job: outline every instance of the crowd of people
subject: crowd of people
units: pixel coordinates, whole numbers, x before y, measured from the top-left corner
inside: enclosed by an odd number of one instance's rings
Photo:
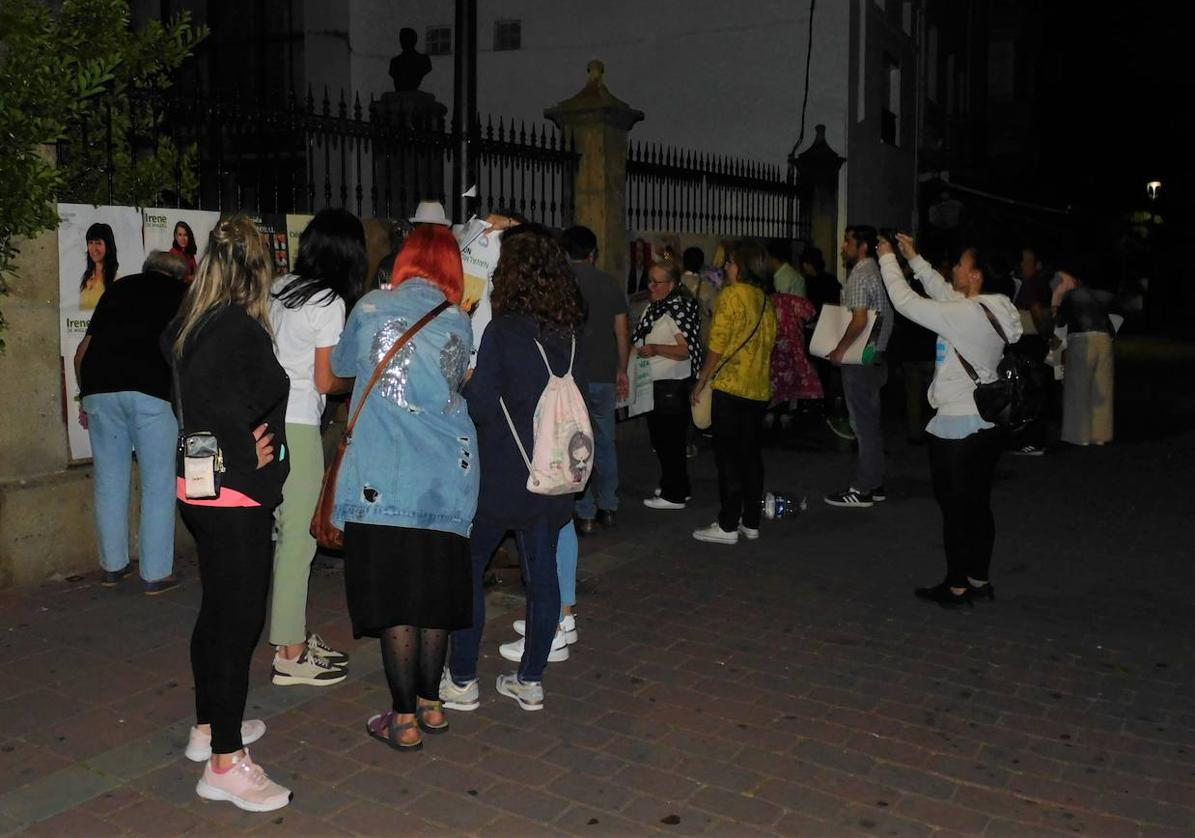
[[[526,591],[526,612],[498,651],[518,667],[496,679],[495,692],[529,711],[543,710],[546,665],[567,659],[578,638],[576,603],[578,539],[617,525],[619,478],[614,428],[617,405],[628,396],[630,365],[646,358],[654,398],[645,423],[660,470],[657,488],[642,504],[663,514],[686,508],[694,495],[687,464],[706,425],[717,471],[718,518],[691,533],[697,541],[725,546],[761,538],[765,432],[813,406],[834,434],[858,441],[856,468],[846,488],[824,496],[831,507],[865,509],[886,500],[882,393],[891,365],[906,382],[910,442],[927,442],[935,496],[942,512],[946,571],[941,583],[916,589],[915,596],[951,609],[994,598],[989,572],[995,529],[989,494],[1000,453],[1040,454],[1049,438],[1050,412],[1013,439],[978,411],[975,389],[995,379],[1007,351],[1062,369],[1061,440],[1082,446],[1112,440],[1111,302],[1076,265],[1062,265],[1052,281],[1034,251],[1026,249],[1015,277],[993,271],[977,247],[936,270],[908,236],[852,224],[840,246],[846,281],[840,285],[816,247],[749,239],[721,244],[709,262],[700,248],[659,253],[647,270],[642,313],[634,316],[622,283],[598,268],[598,239],[584,226],[557,232],[508,213],[489,216],[483,224],[502,240],[483,315],[463,309],[462,236],[435,202],[424,202],[374,279],[362,222],[345,210],[322,210],[303,231],[293,271],[276,278],[269,248],[248,216],[221,219],[197,265],[191,229],[177,229],[173,251],[151,253],[141,273],[117,279],[104,272],[109,237],[96,229],[80,290],[106,286],[75,360],[95,460],[96,516],[103,585],[116,586],[130,571],[127,525],[133,452],[141,475],[140,568],[145,594],[158,595],[180,584],[173,567],[175,508],[196,540],[202,600],[190,645],[197,712],[185,755],[204,766],[196,793],[252,811],[274,811],[292,799],[249,755],[266,724],[244,717],[251,654],[268,619],[274,685],[328,687],[348,677],[350,657],[308,629],[306,592],[317,547],[312,521],[322,490],[332,493],[332,523],[343,531],[346,599],[354,637],[377,637],[391,703],[365,722],[365,734],[402,753],[451,727],[445,710],[474,711],[482,700],[477,668],[486,616],[483,579],[500,544],[513,534]],[[544,393],[556,386],[576,387],[593,434],[575,434],[561,453],[575,474],[593,474],[577,493],[541,491],[527,451],[539,450]],[[347,394],[354,433],[328,487],[324,433],[338,394]],[[824,359],[810,357],[808,335],[831,304],[848,309],[845,331]],[[211,440],[206,489],[190,454]],[[869,343],[860,360],[850,353],[861,340]]]

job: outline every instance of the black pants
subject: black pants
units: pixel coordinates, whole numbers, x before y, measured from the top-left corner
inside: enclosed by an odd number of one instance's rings
[[[191,658],[195,689],[197,724],[211,724],[213,754],[233,754],[242,748],[240,730],[247,697],[250,659],[264,626],[271,573],[273,511],[268,508],[213,508],[180,503],[182,517],[196,540],[202,599],[191,642]]]
[[[718,524],[726,532],[736,531],[739,524],[754,529],[759,527],[763,489],[763,464],[761,448],[762,423],[768,402],[746,399],[715,390],[712,395],[711,413],[715,458],[718,474],[720,505]]]
[[[1033,445],[1044,449],[1050,441],[1049,432],[1051,421],[1061,413],[1055,409],[1053,369],[1045,365],[1045,359],[1049,349],[1047,341],[1039,335],[1024,335],[1017,343],[1013,344],[1013,350],[1035,364],[1034,372],[1038,386],[1042,388],[1044,395],[1043,408],[1036,418],[1017,435],[1012,437],[1013,447],[1019,448],[1025,445]]]
[[[661,474],[659,485],[663,499],[676,503],[685,503],[691,491],[687,468],[687,437],[691,416],[686,396],[680,410],[671,405],[661,405],[658,398],[656,408],[647,414],[647,423],[651,443],[660,464]],[[677,388],[679,392],[687,394],[687,388]],[[655,391],[659,393],[661,388],[657,386]]]
[[[934,490],[943,518],[943,538],[947,562],[946,582],[953,587],[966,587],[968,577],[978,580],[988,580],[995,533],[990,498],[996,464],[1004,444],[1004,434],[994,427],[957,440],[930,437],[929,451]]]

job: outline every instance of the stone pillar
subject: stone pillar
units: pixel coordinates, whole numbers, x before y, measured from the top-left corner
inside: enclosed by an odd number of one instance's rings
[[[0,588],[41,582],[56,573],[63,575],[97,566],[93,516],[92,468],[88,467],[67,468],[69,454],[64,421],[71,421],[63,402],[59,328],[59,282],[57,233],[52,231],[19,243],[18,273],[10,282],[10,294],[0,299],[10,326],[5,335],[8,350],[0,356],[0,381],[4,381],[5,395],[0,401]]]
[[[795,164],[797,170],[801,212],[810,222],[810,236],[813,244],[821,250],[829,266],[834,264],[839,249],[838,230],[838,173],[845,159],[832,150],[825,138],[826,125],[815,125],[815,138],[808,149],[790,160]]]
[[[645,117],[643,112],[635,109],[613,95],[603,82],[604,66],[599,60],[589,62],[587,83],[578,94],[545,110],[544,114],[564,133],[572,136],[576,150],[581,154],[575,182],[575,222],[593,229],[598,241],[598,267],[618,277],[625,277],[627,256],[626,181],[627,136],[631,128]]]

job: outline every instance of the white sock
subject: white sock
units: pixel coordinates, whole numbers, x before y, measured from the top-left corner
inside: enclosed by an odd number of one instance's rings
[[[967,577],[970,584],[975,587],[981,587],[988,584],[988,580],[978,580],[971,577]]]

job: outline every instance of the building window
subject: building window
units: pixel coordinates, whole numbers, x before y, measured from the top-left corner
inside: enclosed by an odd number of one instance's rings
[[[433,26],[427,28],[425,42],[426,53],[431,56],[444,55],[450,55],[452,51],[452,31],[450,26]]]
[[[495,22],[493,50],[498,51],[521,50],[521,20],[501,20]]]
[[[890,56],[885,56],[884,62],[885,70],[885,82],[886,94],[883,101],[883,108],[881,114],[881,140],[885,143],[895,146],[899,146],[899,126],[901,98],[901,75],[899,63]]]

